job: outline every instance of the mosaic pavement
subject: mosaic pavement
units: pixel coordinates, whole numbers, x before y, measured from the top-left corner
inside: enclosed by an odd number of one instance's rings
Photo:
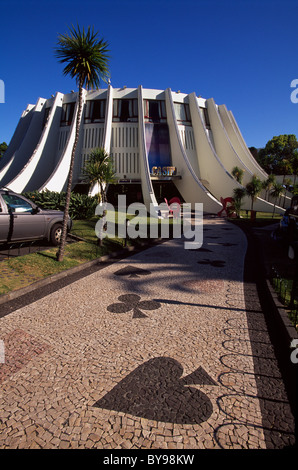
[[[153,247],[124,260],[114,263],[0,319],[0,337],[5,343],[5,361],[0,367],[0,448],[21,449],[35,448],[172,449],[281,449],[294,444],[294,422],[254,284],[243,283],[243,274],[246,240],[241,230],[223,220],[210,218],[204,222],[204,242],[201,249],[185,251],[182,240],[172,240]]]

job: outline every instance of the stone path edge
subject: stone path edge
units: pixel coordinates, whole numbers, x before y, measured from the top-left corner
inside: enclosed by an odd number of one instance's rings
[[[40,288],[71,275],[87,269],[88,268],[101,263],[104,262],[125,257],[131,253],[135,254],[136,250],[138,252],[147,249],[156,244],[168,240],[157,239],[153,239],[148,243],[144,243],[138,246],[129,246],[119,251],[104,255],[95,259],[81,264],[72,268],[68,269],[56,274],[48,276],[38,281],[36,281],[29,285],[0,296],[0,305],[10,301],[16,299],[33,291]]]

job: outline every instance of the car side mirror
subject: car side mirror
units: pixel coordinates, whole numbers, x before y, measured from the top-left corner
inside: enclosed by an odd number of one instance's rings
[[[33,207],[32,214],[37,214],[40,210],[40,208],[36,206],[37,207]]]

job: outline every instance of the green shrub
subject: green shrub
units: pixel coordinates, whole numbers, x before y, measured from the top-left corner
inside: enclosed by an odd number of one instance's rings
[[[91,197],[85,194],[71,193],[69,212],[71,219],[88,219],[94,216],[97,203],[96,197]],[[23,195],[32,201],[38,206],[44,209],[60,210],[64,212],[66,193],[64,192],[60,192],[62,193],[46,190],[42,192],[35,191],[23,193]]]
[[[87,195],[75,193],[71,193],[69,212],[72,219],[80,219],[80,220],[92,218],[95,214],[95,209],[98,203],[97,198],[95,197],[91,197]]]

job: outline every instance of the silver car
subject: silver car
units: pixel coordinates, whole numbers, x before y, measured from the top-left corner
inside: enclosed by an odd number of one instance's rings
[[[31,201],[21,195],[7,189],[0,189],[0,243],[19,242],[33,240],[44,239],[55,245],[59,244],[62,232],[63,216],[63,211],[41,209]],[[70,217],[68,223],[68,231],[70,231],[72,224]]]

